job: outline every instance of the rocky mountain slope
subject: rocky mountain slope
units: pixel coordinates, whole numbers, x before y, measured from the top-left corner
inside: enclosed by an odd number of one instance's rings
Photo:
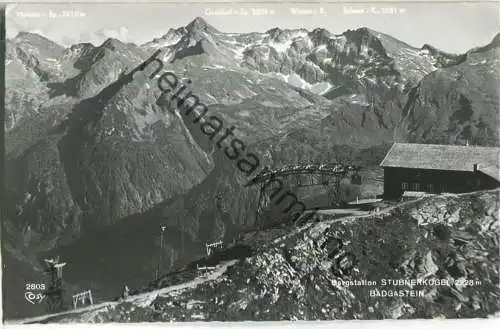
[[[403,120],[400,129],[407,129],[409,141],[416,141],[434,143],[464,143],[464,141],[478,145],[493,145],[498,142],[498,113],[499,99],[498,86],[500,82],[500,37],[498,34],[488,46],[474,49],[465,54],[466,59],[459,64],[444,68],[425,77],[410,93],[408,102],[403,111]]]
[[[34,74],[33,79],[47,88],[33,96],[36,108],[24,103],[9,103],[10,112],[7,128],[10,180],[8,184],[14,207],[9,213],[13,217],[31,218],[22,225],[29,225],[35,232],[55,233],[54,228],[41,227],[49,225],[34,218],[49,217],[62,217],[64,222],[55,224],[64,227],[71,226],[68,233],[78,235],[83,222],[91,219],[99,225],[115,222],[119,218],[145,211],[153,205],[185,191],[198,182],[210,171],[211,161],[206,153],[193,143],[189,132],[184,131],[178,117],[167,111],[161,111],[155,103],[160,91],[153,84],[140,76],[126,85],[115,86],[121,75],[140,63],[148,53],[136,46],[110,39],[97,48],[87,44],[74,46],[67,50],[45,54],[37,49],[40,43],[36,36],[24,34],[11,41],[14,47],[21,48],[26,40],[35,39],[37,43],[25,51],[35,58],[46,56],[59,64],[43,69],[51,73],[50,78]],[[326,115],[329,101],[275,79],[253,75],[246,71],[203,66],[192,68],[193,90],[204,102],[220,104],[212,110],[231,123],[238,123],[240,132],[247,136],[265,137],[306,124],[310,125]],[[97,113],[94,119],[75,120],[91,109]],[[14,57],[7,67],[7,76],[16,69],[17,61]],[[192,34],[198,35],[196,21],[185,28]],[[183,65],[173,63],[169,68],[178,72]],[[142,176],[147,173],[159,181],[154,183]],[[73,73],[61,69],[67,64],[73,65]],[[174,176],[163,171],[168,167],[177,172]],[[216,78],[219,83],[206,84],[208,80]],[[31,66],[41,70],[42,65],[36,62]],[[84,145],[76,145],[78,139],[85,139]],[[54,207],[54,201],[43,201],[52,198],[60,204]],[[198,168],[190,168],[192,164],[197,164]],[[101,181],[105,175],[108,182]],[[61,78],[61,71],[67,74]],[[114,156],[112,150],[119,150]],[[48,204],[51,210],[47,213]]]
[[[244,181],[231,162],[214,152],[215,146],[192,120],[175,111],[176,105],[158,103],[157,76],[149,79],[150,70],[132,75],[133,70],[159,49],[164,71],[173,70],[184,83],[190,78],[189,90],[208,106],[209,112],[223,118],[225,128],[235,127],[234,134],[258,155],[263,164],[276,167],[301,161],[343,161],[365,166],[378,165],[376,160],[394,140],[431,141],[496,145],[498,141],[495,128],[497,122],[498,36],[490,44],[459,55],[446,54],[428,45],[418,49],[367,27],[335,35],[321,28],[312,31],[272,29],[263,33],[223,33],[198,17],[187,26],[169,30],[165,35],[143,45],[127,44],[111,38],[100,45],[78,44],[66,49],[36,34],[22,33],[7,42],[6,79],[7,218],[5,228],[13,247],[33,256],[57,253],[78,261],[82,269],[106,263],[125,272],[119,281],[110,274],[90,280],[84,270],[74,272],[73,282],[90,283],[101,280],[112,291],[132,276],[137,284],[151,279],[152,259],[143,257],[157,248],[158,225],[168,223],[171,234],[172,269],[198,258],[207,239],[223,238],[230,241],[239,231],[252,228],[256,222],[257,192],[243,187]],[[132,260],[138,262],[137,273],[126,274],[130,264],[120,263],[115,254],[119,250],[130,252]],[[5,276],[15,278],[21,270],[14,264]],[[103,249],[101,259],[85,251]]]
[[[167,63],[164,68],[187,75],[192,81],[190,89],[217,114],[236,127],[235,132],[250,145],[279,135],[285,144],[290,139],[300,144],[347,144],[368,147],[397,139],[430,140],[442,139],[449,132],[448,142],[468,140],[491,144],[496,141],[493,127],[498,100],[495,88],[498,72],[496,63],[497,43],[457,56],[442,53],[429,46],[417,49],[386,35],[364,28],[334,35],[325,30],[283,30],[276,28],[263,33],[232,34],[220,32],[198,17],[185,27],[170,30],[162,37],[144,45],[125,44],[115,39],[109,39],[101,45],[81,44],[65,49],[40,36],[23,32],[9,42],[7,70],[7,150],[13,174],[9,186],[16,209],[10,210],[13,216],[46,210],[25,203],[35,195],[32,186],[54,185],[46,181],[48,171],[34,153],[52,154],[54,171],[63,156],[55,146],[68,131],[63,131],[65,118],[91,104],[93,97],[102,97],[103,90],[147,57],[152,51],[161,50],[160,57]],[[183,163],[193,163],[192,159],[206,159],[207,155],[189,142],[190,136],[182,131],[177,118],[168,112],[161,112],[155,102],[160,92],[142,76],[107,97],[102,105],[105,110],[90,132],[100,147],[91,154],[79,154],[88,174],[79,169],[74,173],[60,171],[54,193],[71,198],[54,208],[57,214],[63,211],[66,222],[76,215],[79,226],[82,220],[80,213],[90,210],[89,217],[107,217],[95,221],[113,223],[118,218],[141,212],[174,195],[177,187],[168,183],[172,178],[154,170],[152,176],[165,178],[157,184],[145,183],[150,187],[144,190],[137,185],[142,178],[129,169],[118,170],[99,155],[109,149],[120,150],[116,162],[119,167],[132,160],[135,173],[143,172],[162,163],[175,166],[167,153],[152,155],[160,149],[168,150]],[[92,187],[107,171],[120,177],[133,176],[129,182],[116,182],[124,194],[103,196],[102,187]],[[180,192],[199,182],[209,170],[199,168],[189,174],[183,168],[173,181],[182,180]],[[74,194],[84,194],[89,184],[88,197],[102,200],[102,205],[90,200],[85,206]],[[429,117],[438,112],[443,128],[438,129]],[[85,177],[75,192],[73,184],[71,175]],[[126,205],[120,205],[115,201],[125,195]],[[34,169],[33,178],[19,178]],[[142,164],[136,162],[137,158],[149,159]],[[464,91],[454,87],[462,82]],[[452,97],[446,88],[455,88]],[[458,118],[462,112],[475,112]],[[308,134],[307,142],[299,140]],[[46,198],[48,192],[42,192],[41,198]]]
[[[466,318],[487,317],[500,309],[498,277],[499,209],[497,190],[459,195],[442,195],[409,202],[376,214],[332,220],[326,215],[320,217],[320,222],[311,223],[300,229],[283,228],[246,234],[230,248],[197,262],[199,266],[206,265],[215,267],[204,275],[196,271],[196,264],[162,278],[155,287],[123,300],[103,304],[55,316],[23,321],[32,323],[97,322],[259,320],[400,319],[421,318]],[[382,297],[370,296],[370,289],[379,291],[422,290],[425,297]],[[342,274],[337,267],[346,252],[350,252],[355,260],[353,270]],[[411,286],[404,282],[400,285],[382,284],[383,280],[427,279],[428,284]],[[375,285],[338,286],[337,281],[374,281]],[[430,284],[436,279],[449,284]],[[343,242],[340,253],[334,250],[339,247],[338,241]]]
[[[325,133],[329,135],[357,136],[348,140],[354,143],[358,142],[367,144],[376,140],[394,140],[432,143],[457,144],[473,143],[477,145],[498,145],[498,121],[497,110],[499,105],[498,88],[499,67],[498,63],[499,45],[497,36],[488,46],[471,50],[467,53],[455,58],[452,62],[426,75],[409,92],[402,101],[395,93],[387,98],[374,95],[371,106],[364,97],[360,100],[353,99],[358,104],[353,106],[353,102],[343,98],[337,98],[335,104],[338,110],[324,120]]]

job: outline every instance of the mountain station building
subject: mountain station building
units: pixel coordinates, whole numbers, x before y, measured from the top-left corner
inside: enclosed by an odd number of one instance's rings
[[[500,156],[500,148],[492,147],[423,144],[395,143],[391,148],[380,165],[384,170],[384,199],[398,199],[406,193],[463,193],[500,187],[500,170],[499,166]]]

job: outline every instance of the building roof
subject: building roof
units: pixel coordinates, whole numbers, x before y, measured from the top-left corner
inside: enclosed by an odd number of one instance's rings
[[[478,170],[488,176],[498,181],[500,181],[500,169],[499,164],[491,166],[482,168],[481,166]]]
[[[470,172],[474,171],[474,165],[478,164],[479,171],[483,168],[489,172],[489,177],[492,174],[499,176],[498,171],[494,174],[494,166],[498,169],[500,158],[500,148],[496,147],[463,146],[453,145],[419,144],[399,143],[395,143],[391,148],[380,165],[383,167],[393,167],[423,169],[445,170],[456,171],[466,171]]]

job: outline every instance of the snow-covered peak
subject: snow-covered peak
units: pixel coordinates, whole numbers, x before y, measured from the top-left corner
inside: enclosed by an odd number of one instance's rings
[[[183,29],[171,29],[173,28],[169,29],[167,33],[159,38],[155,38],[150,42],[146,43],[142,46],[146,48],[153,48],[157,49],[167,47],[174,45],[182,39],[183,33],[182,34]]]

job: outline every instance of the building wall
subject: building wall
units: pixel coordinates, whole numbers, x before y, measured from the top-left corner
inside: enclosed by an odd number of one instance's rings
[[[478,190],[495,188],[500,185],[497,181],[479,172],[446,171],[440,170],[427,170],[407,168],[394,168],[384,167],[384,198],[389,199],[396,199],[400,197],[405,190],[412,191],[421,191],[431,193],[441,193],[445,192],[454,193],[464,193]]]

